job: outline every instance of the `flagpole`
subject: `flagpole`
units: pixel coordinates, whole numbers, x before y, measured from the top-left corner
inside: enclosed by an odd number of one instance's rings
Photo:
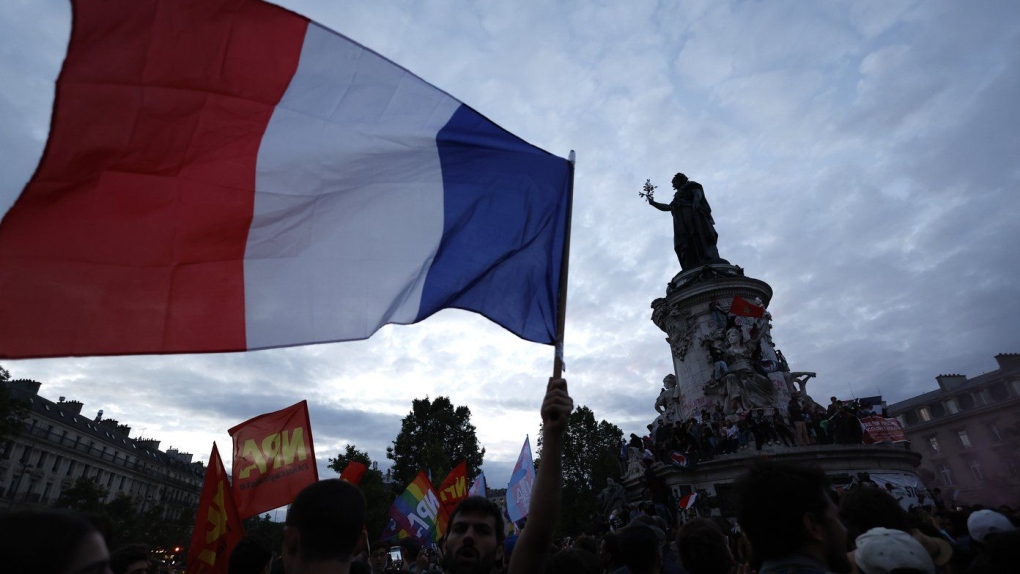
[[[567,299],[567,286],[569,266],[569,258],[571,231],[573,194],[575,164],[576,160],[575,151],[571,150],[568,156],[568,160],[570,167],[570,180],[568,190],[566,227],[559,286],[556,333],[553,372],[553,378],[560,379],[564,370],[564,362],[563,358],[564,350],[565,319]]]

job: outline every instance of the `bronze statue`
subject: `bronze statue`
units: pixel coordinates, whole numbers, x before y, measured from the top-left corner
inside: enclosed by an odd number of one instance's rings
[[[719,257],[716,245],[718,236],[714,228],[714,220],[711,214],[711,208],[704,195],[703,187],[698,183],[690,180],[682,173],[677,173],[671,182],[675,191],[673,199],[668,205],[654,201],[652,194],[654,187],[647,183],[645,187],[646,193],[640,194],[647,199],[649,204],[659,210],[671,212],[674,225],[674,248],[683,270],[689,270],[708,263],[728,263]]]

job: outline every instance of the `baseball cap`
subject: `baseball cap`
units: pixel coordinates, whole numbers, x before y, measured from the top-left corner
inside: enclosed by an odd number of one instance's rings
[[[867,531],[856,539],[856,548],[854,555],[858,570],[863,574],[888,574],[898,569],[910,569],[930,574],[935,574],[935,565],[924,547],[908,533],[898,530],[877,527]]]
[[[1007,517],[1000,513],[988,509],[984,509],[973,512],[967,519],[967,526],[971,538],[977,542],[984,543],[989,535],[1004,532],[1014,531],[1014,527]]]

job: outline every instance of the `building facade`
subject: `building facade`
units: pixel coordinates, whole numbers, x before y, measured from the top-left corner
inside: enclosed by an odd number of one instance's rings
[[[129,437],[131,428],[113,419],[102,419],[102,410],[93,418],[81,415],[83,403],[61,397],[56,403],[38,395],[41,383],[27,380],[5,382],[12,396],[30,402],[30,409],[19,435],[0,444],[0,507],[53,506],[65,489],[69,488],[81,477],[89,478],[108,492],[104,502],[109,502],[121,494],[130,496],[141,513],[158,505],[162,507],[164,520],[177,520],[197,509],[205,472],[204,464],[192,461],[192,455],[172,449],[159,451],[159,440]]]
[[[924,456],[918,472],[930,490],[940,488],[944,503],[952,505],[1020,505],[1020,352],[995,355],[998,366],[997,370],[971,378],[957,374],[936,376],[939,389],[888,406],[888,413],[899,420],[912,447]]]

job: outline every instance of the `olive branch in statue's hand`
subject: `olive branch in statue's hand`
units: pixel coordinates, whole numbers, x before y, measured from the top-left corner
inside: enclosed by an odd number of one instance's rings
[[[650,183],[650,179],[646,179],[646,181],[643,186],[643,191],[639,193],[639,196],[644,198],[650,202],[654,200],[654,190],[658,187]]]

